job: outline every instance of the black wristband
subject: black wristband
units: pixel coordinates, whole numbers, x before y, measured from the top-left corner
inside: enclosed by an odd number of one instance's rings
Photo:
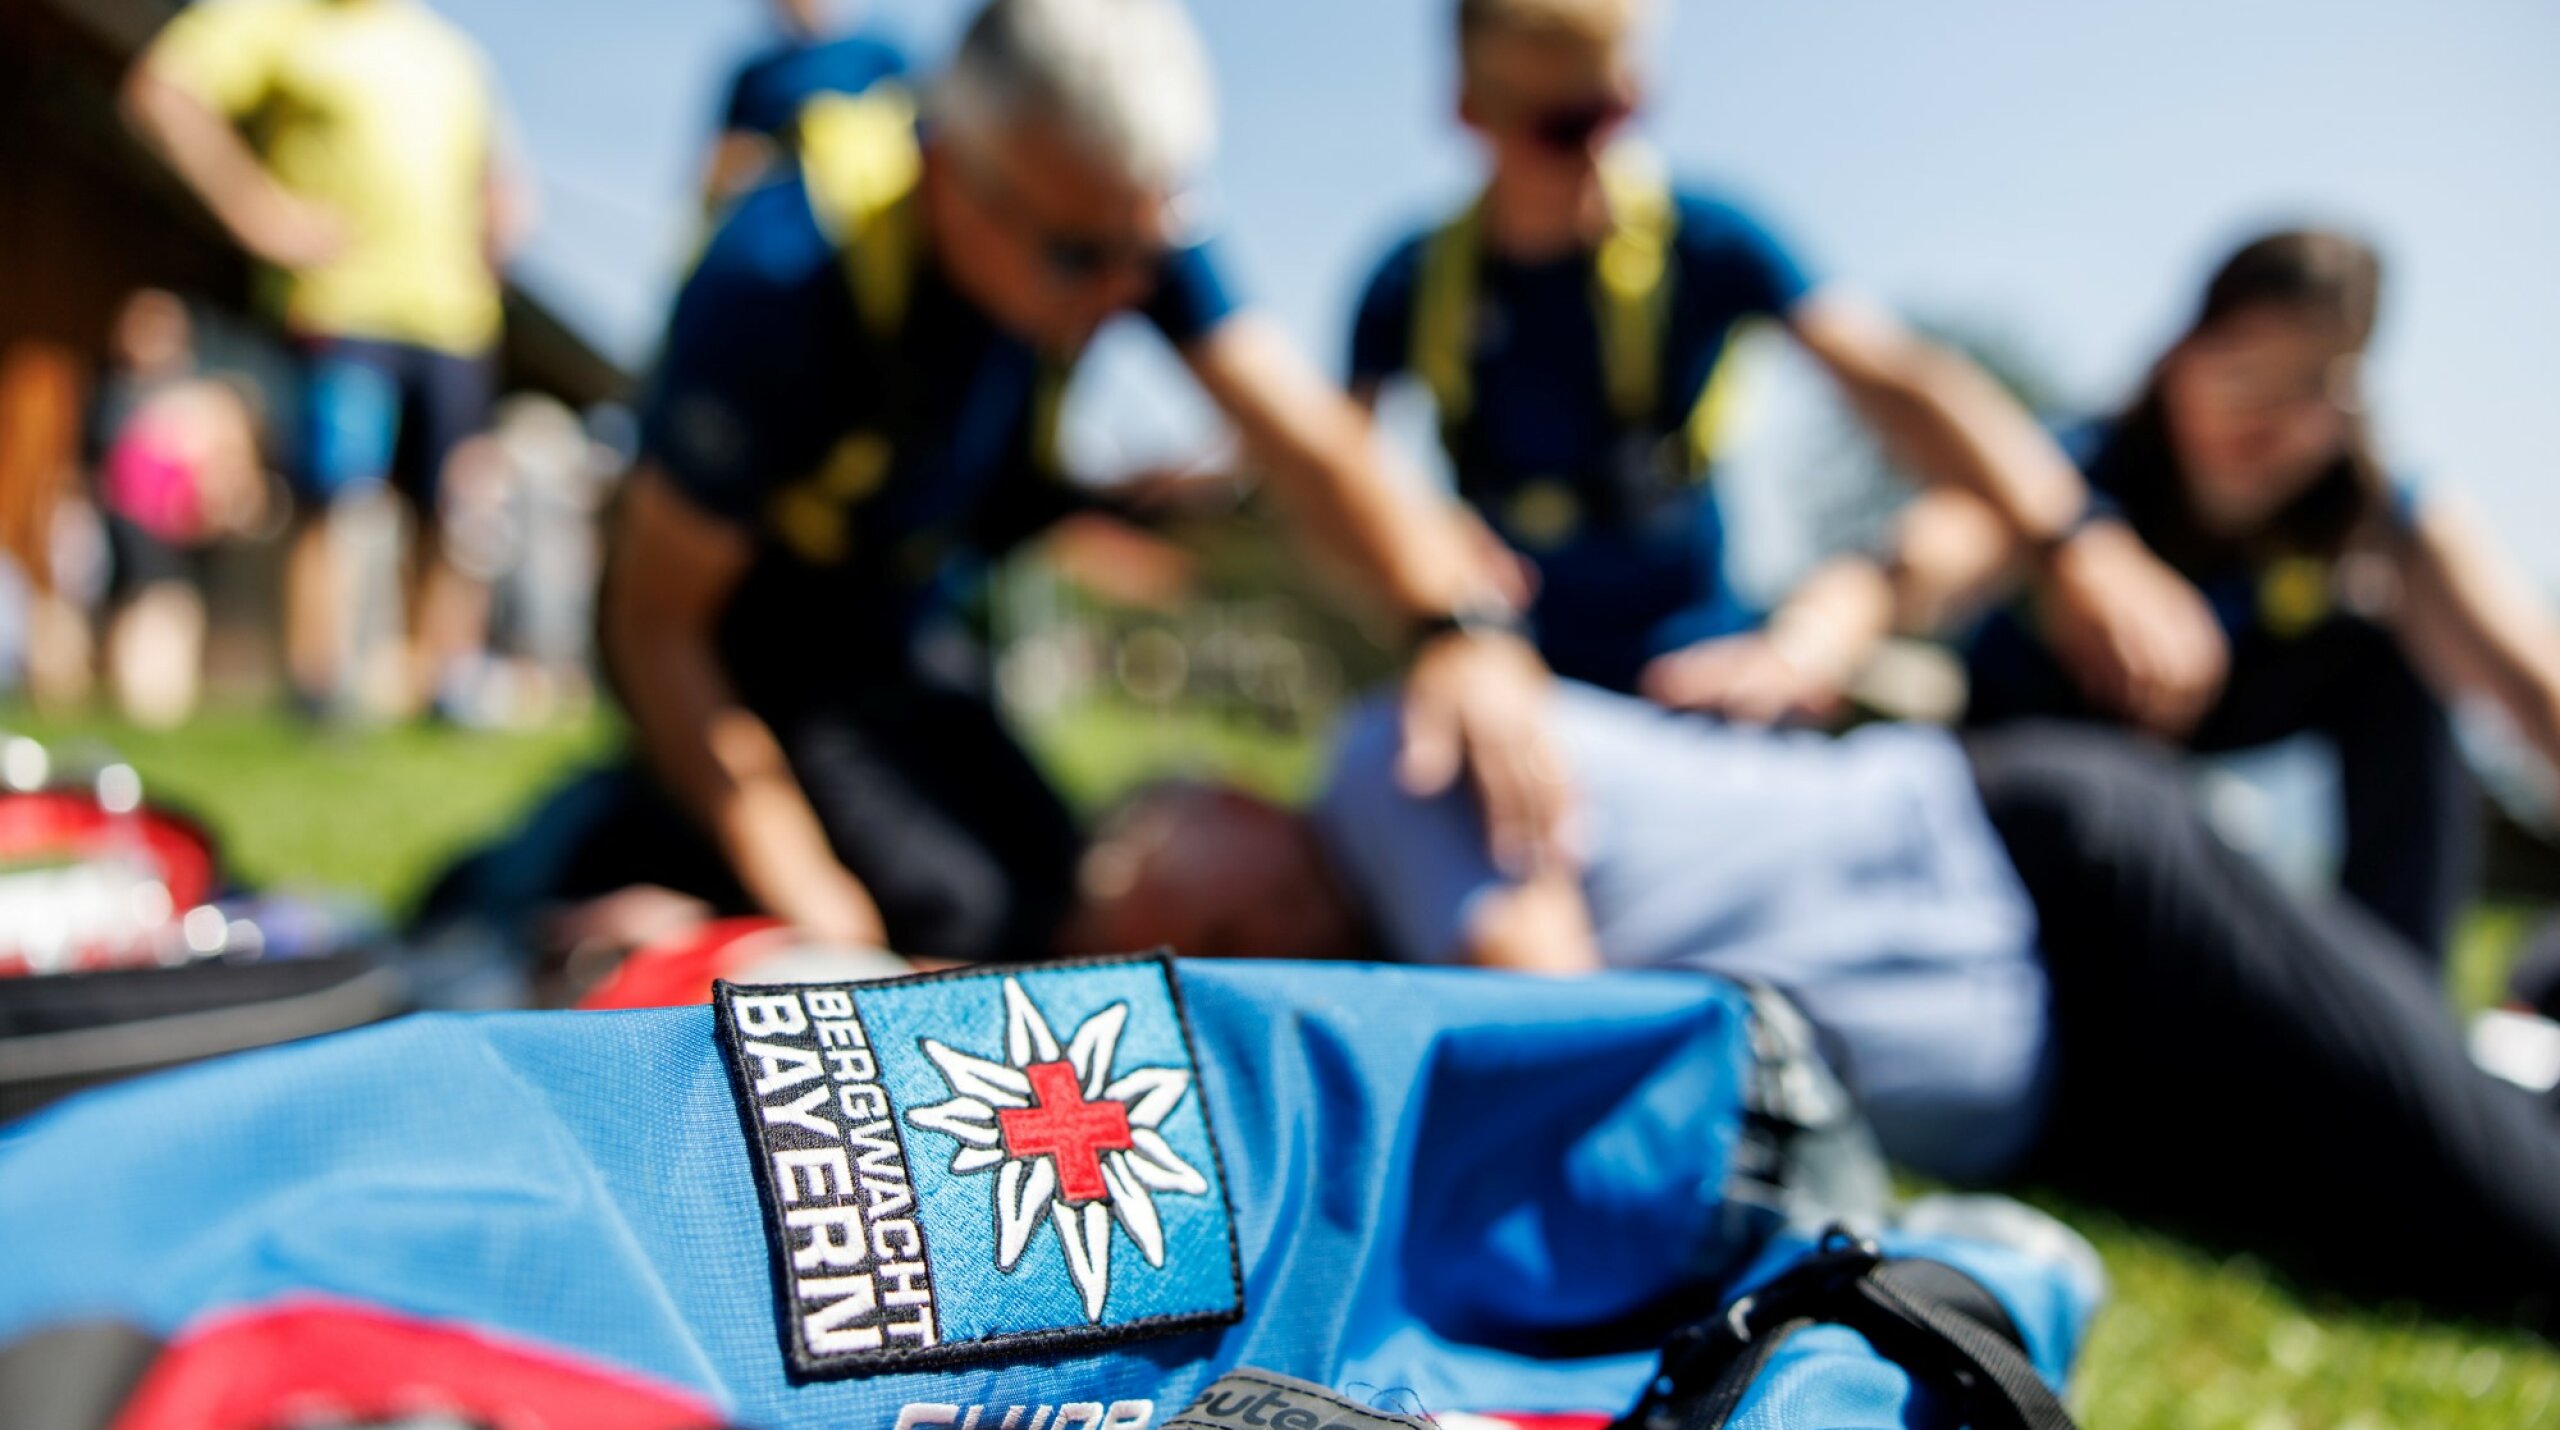
[[[1421,617],[1414,624],[1413,645],[1420,646],[1448,634],[1494,634],[1519,635],[1524,630],[1519,615],[1507,606],[1492,602],[1470,602],[1443,612]]]
[[[2113,515],[2112,509],[2099,502],[2091,501],[2084,504],[2077,514],[2055,531],[2043,535],[2022,537],[2028,562],[2038,570],[2049,567],[2065,546],[2087,529]]]

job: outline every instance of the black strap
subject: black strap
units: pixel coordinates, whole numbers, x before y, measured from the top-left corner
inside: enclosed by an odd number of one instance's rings
[[[2073,1430],[2069,1413],[2029,1362],[2016,1326],[1989,1290],[1952,1265],[1918,1258],[1886,1258],[1872,1245],[1835,1231],[1801,1264],[1728,1307],[1723,1315],[1682,1330],[1665,1348],[1659,1372],[1642,1400],[1610,1430],[1721,1430],[1736,1412],[1771,1358],[1793,1333],[1817,1324],[1839,1324],[1857,1332],[1919,1382],[1954,1400],[1971,1430]]]

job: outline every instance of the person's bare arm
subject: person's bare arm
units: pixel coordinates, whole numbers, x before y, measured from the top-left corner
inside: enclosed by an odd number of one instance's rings
[[[1358,404],[1326,380],[1270,321],[1248,313],[1225,322],[1185,350],[1185,360],[1206,391],[1234,423],[1247,448],[1269,466],[1275,485],[1314,540],[1343,551],[1392,609],[1405,615],[1449,612],[1475,594],[1472,563],[1451,530],[1427,517],[1428,496],[1388,467],[1373,424]]]
[[[837,860],[814,810],[796,780],[771,729],[740,702],[715,650],[715,622],[753,558],[750,536],[691,504],[662,473],[644,464],[627,483],[601,603],[602,646],[647,760],[681,803],[713,837],[748,894],[762,907],[820,939],[875,946],[886,942],[879,915],[864,887]]]
[[[1852,682],[1893,628],[1894,594],[1884,570],[1866,557],[1850,555],[1827,561],[1793,591],[1761,630],[1703,641],[1653,660],[1641,674],[1641,692],[1657,703],[1676,708],[1709,711],[1750,723],[1830,720],[1842,710]]]
[[[1534,600],[1538,583],[1534,569],[1520,554],[1509,547],[1473,506],[1454,497],[1445,504],[1462,546],[1471,560],[1480,589],[1500,604],[1516,612],[1525,612]],[[1375,378],[1356,380],[1347,388],[1350,399],[1362,412],[1374,417],[1382,400],[1383,383]]]
[[[1904,634],[1923,635],[1948,630],[1988,608],[2014,584],[2023,552],[2015,533],[1985,501],[1953,488],[1934,488],[1916,495],[1896,518],[1890,567],[1895,628]]]
[[[2467,510],[2441,497],[2427,503],[2404,550],[2401,634],[2418,664],[2440,685],[2480,691],[2495,699],[2554,770],[2560,770],[2560,622],[2518,568]]]
[[[1471,913],[1465,934],[1464,959],[1473,966],[1554,976],[1571,976],[1599,971],[1603,966],[1587,903],[1575,875],[1569,870],[1555,867],[1523,883],[1509,884],[1481,898]]]
[[[781,157],[782,150],[769,136],[750,130],[727,130],[718,135],[706,164],[702,186],[705,208],[714,213],[757,184]]]
[[[1421,623],[1482,603],[1490,594],[1477,556],[1443,506],[1394,472],[1366,412],[1313,368],[1274,326],[1251,315],[1231,319],[1185,349],[1185,362],[1263,462],[1311,540],[1348,557],[1397,613]],[[1547,857],[1565,800],[1563,768],[1543,720],[1544,667],[1526,641],[1501,632],[1451,632],[1424,644],[1405,685],[1405,737],[1399,777],[1415,793],[1435,793],[1468,771],[1483,805],[1492,849],[1505,868],[1532,869]]]
[[[1971,360],[1918,334],[1885,311],[1850,295],[1822,291],[1800,303],[1787,317],[1793,335],[1839,384],[1846,398],[1899,462],[1932,484],[1952,485],[1982,497],[2021,533],[2050,537],[2067,531],[2086,505],[2086,485],[2060,449],[1995,381]]]
[[[1901,463],[1931,483],[1970,492],[1998,512],[2035,560],[2044,615],[2058,654],[2093,698],[2145,727],[2173,735],[2189,729],[2211,707],[2227,674],[2229,649],[2203,597],[2117,522],[2083,522],[2090,498],[2085,483],[2050,437],[1977,365],[1855,298],[1817,293],[1789,315],[1792,332],[1842,386],[1849,400]]]
[[[130,69],[122,87],[121,103],[129,125],[198,198],[241,246],[256,256],[286,269],[308,268],[332,260],[346,246],[345,226],[338,216],[278,184],[228,118],[189,91],[154,74],[147,59]]]
[[[484,181],[484,250],[492,271],[501,270],[524,247],[538,223],[540,206],[537,187],[520,148],[510,139],[493,146]]]

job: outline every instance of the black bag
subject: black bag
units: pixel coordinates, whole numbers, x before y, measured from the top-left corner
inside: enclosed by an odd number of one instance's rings
[[[357,1027],[406,1011],[406,986],[397,973],[366,952],[348,952],[309,958],[253,962],[209,962],[166,967],[0,979],[0,1120],[14,1118],[87,1086],[224,1054]]]

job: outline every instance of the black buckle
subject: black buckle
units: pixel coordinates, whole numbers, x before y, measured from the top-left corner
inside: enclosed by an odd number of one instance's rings
[[[1844,1297],[1884,1259],[1879,1244],[1836,1223],[1824,1231],[1813,1252],[1778,1277],[1731,1303],[1721,1315],[1683,1327],[1665,1343],[1657,1373],[1637,1407],[1617,1425],[1642,1427],[1646,1430],[1672,1430],[1678,1419],[1667,1412],[1704,1386],[1714,1383],[1756,1341],[1778,1327],[1811,1313],[1825,1319]]]

